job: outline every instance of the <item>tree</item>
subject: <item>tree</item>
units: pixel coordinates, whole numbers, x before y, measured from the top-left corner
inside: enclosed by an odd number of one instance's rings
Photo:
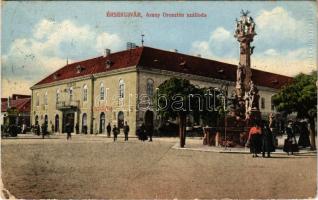
[[[200,101],[197,96],[201,94],[201,90],[190,83],[190,81],[185,79],[172,78],[167,80],[160,85],[155,95],[154,101],[154,105],[156,105],[156,110],[158,115],[164,119],[173,118],[177,118],[179,123],[179,127],[180,147],[184,148],[185,142],[185,134],[186,118],[188,114],[195,114],[199,111]]]
[[[278,111],[283,111],[287,114],[293,113],[293,112],[297,113],[297,117],[301,119],[307,119],[309,124],[309,128],[311,144],[311,149],[314,150],[316,149],[315,138],[315,119],[317,116],[317,91],[316,87],[317,79],[317,70],[308,75],[302,73],[294,77],[294,79],[292,83],[283,87],[278,94],[274,95],[273,102],[276,107]]]

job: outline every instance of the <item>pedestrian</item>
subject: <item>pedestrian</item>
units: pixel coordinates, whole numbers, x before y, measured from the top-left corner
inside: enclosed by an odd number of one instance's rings
[[[261,152],[262,142],[261,137],[261,133],[262,135],[261,129],[258,123],[254,123],[256,124],[252,127],[251,128],[249,132],[248,140],[250,144],[250,151],[253,155],[253,157],[258,157],[258,155],[257,154]]]
[[[42,128],[42,139],[44,139],[44,137],[47,133],[47,124],[45,121],[42,125],[41,130]]]
[[[75,126],[76,134],[79,134],[79,126],[78,121]]]
[[[295,135],[293,128],[293,122],[291,121],[290,120],[286,128],[287,138],[286,140],[285,138],[284,144],[283,151],[287,153],[289,156],[291,152],[291,156],[292,154],[293,156],[294,152],[298,152],[298,147]]]
[[[265,153],[267,153],[267,157],[270,157],[270,153],[275,151],[274,138],[271,130],[270,129],[268,124],[264,122],[263,124],[262,133],[262,157],[265,157]]]
[[[111,133],[111,124],[109,122],[106,128],[107,130],[107,137],[110,137]]]
[[[114,125],[113,130],[113,135],[114,139],[113,137],[114,143],[117,139],[117,136],[119,132],[118,127],[117,129],[116,125]]]
[[[138,135],[140,140],[144,142],[146,139],[147,141],[147,135],[144,123],[142,123],[142,124],[138,130]]]
[[[67,135],[67,140],[71,139],[72,127],[71,123],[69,122],[67,122],[65,126],[65,128]]]
[[[36,133],[39,137],[40,135],[40,131],[41,133],[40,129],[40,125],[38,123],[35,125],[36,129]]]
[[[125,137],[125,141],[128,141],[128,137],[129,131],[130,130],[128,125],[127,122],[128,121],[125,121],[124,132]]]

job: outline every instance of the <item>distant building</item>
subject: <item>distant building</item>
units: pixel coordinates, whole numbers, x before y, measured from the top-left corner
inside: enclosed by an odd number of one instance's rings
[[[66,65],[43,79],[32,87],[31,120],[32,124],[47,122],[52,122],[54,126],[55,131],[64,131],[63,128],[68,119],[73,125],[78,124],[80,133],[105,133],[105,128],[108,123],[122,127],[126,120],[131,128],[131,134],[135,133],[136,127],[143,123],[153,123],[158,126],[158,118],[155,112],[150,109],[140,110],[141,97],[147,97],[152,98],[156,88],[166,80],[175,77],[189,79],[191,83],[200,87],[219,87],[223,84],[229,84],[229,92],[235,90],[236,74],[237,66],[230,64],[207,59],[197,56],[193,56],[146,47],[137,47],[114,53],[107,49],[105,55],[98,57]],[[260,110],[265,117],[275,109],[271,100],[272,96],[284,85],[291,82],[292,78],[285,76],[263,71],[252,69],[254,83],[258,86],[260,97]]]
[[[23,122],[24,123],[28,126],[30,126],[30,120],[31,100],[31,96],[27,95],[13,94],[12,97],[5,98],[1,98],[1,125],[7,124],[15,124],[21,126]]]

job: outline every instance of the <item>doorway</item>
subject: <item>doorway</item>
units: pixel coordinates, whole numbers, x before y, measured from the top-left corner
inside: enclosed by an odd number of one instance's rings
[[[121,110],[119,113],[118,111],[118,119],[117,117],[118,121],[117,119],[118,123],[118,128],[120,128],[120,129],[124,127],[124,114]]]

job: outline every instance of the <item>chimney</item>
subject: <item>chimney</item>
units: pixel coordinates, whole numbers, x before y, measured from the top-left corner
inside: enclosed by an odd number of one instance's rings
[[[110,55],[111,53],[111,49],[105,49],[104,53],[104,57],[106,57]]]
[[[196,54],[198,55],[196,56],[201,58],[201,54]]]
[[[173,52],[178,53],[178,50],[176,49],[173,50],[175,51]]]

